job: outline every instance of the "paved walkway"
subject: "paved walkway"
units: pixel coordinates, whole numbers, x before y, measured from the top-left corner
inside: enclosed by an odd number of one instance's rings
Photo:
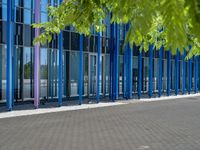
[[[79,110],[58,112],[43,114],[0,119],[0,150],[200,150],[200,97],[192,97],[190,98],[186,98],[163,101],[159,101],[136,103],[132,103],[125,105],[121,105],[106,107],[86,109]]]

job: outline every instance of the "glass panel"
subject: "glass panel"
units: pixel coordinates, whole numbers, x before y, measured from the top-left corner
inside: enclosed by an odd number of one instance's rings
[[[89,54],[85,53],[83,55],[83,78],[84,82],[83,80],[84,84],[83,91],[84,95],[87,95],[88,91],[88,55]]]
[[[119,56],[119,94],[122,94],[123,92],[123,56]]]
[[[167,61],[165,58],[163,61],[163,77],[162,75],[163,79],[162,78],[163,84],[162,82],[163,85],[162,86],[163,92],[166,92],[167,90]]]
[[[1,57],[0,62],[0,100],[5,100],[6,98],[6,46],[4,45],[0,45],[0,59]]]
[[[68,83],[70,83],[69,76],[69,72],[70,58],[70,53],[68,51],[64,51],[63,53],[64,57],[63,62],[64,63],[63,68],[63,95],[66,96],[70,96],[69,91],[70,84]]]
[[[105,64],[106,62],[105,67],[105,94],[109,94],[110,90],[110,55],[106,55],[106,60]]]
[[[77,96],[78,94],[78,90],[79,74],[79,68],[80,70],[79,63],[79,52],[71,52],[70,55],[70,88],[71,86],[70,96]]]
[[[48,49],[48,84],[47,82],[48,86],[48,97],[52,97],[50,98],[52,99],[58,95],[58,62],[59,64],[58,59],[59,61],[58,55],[58,51],[53,49]]]
[[[175,62],[173,58],[171,61],[171,92],[175,90]]]
[[[145,57],[144,59],[143,57],[143,89],[142,87],[143,92],[147,93],[148,91],[148,89],[149,85],[148,87],[149,81],[149,59]]]
[[[14,98],[15,100],[22,99],[23,85],[23,48],[19,48],[17,46],[14,50],[13,55],[14,53],[14,66],[13,70],[14,78]]]
[[[40,96],[43,97],[47,97],[47,83],[48,75],[47,77],[48,72],[47,59],[47,49],[45,48],[41,48],[40,54],[41,52],[40,56],[41,60],[40,58]]]
[[[137,88],[138,76],[138,57],[135,57],[134,55],[133,60],[133,84],[132,82],[133,88],[133,92],[136,93],[137,92]]]
[[[23,63],[24,71],[23,69],[24,73],[23,89],[24,98],[29,98],[33,97],[33,80],[34,76],[33,57],[33,51],[32,49],[28,47],[24,47],[23,56]]]
[[[90,60],[89,64],[90,68],[89,67],[90,73],[89,85],[90,83],[89,87],[90,85],[89,94],[93,96],[96,95],[96,87],[97,81],[96,83],[97,68],[97,60],[96,55],[90,55]]]
[[[159,81],[158,83],[159,79],[158,81],[159,77],[159,58],[154,58],[153,61],[153,82],[152,80],[153,89],[152,89],[154,93],[158,92],[158,87]]]
[[[101,66],[100,73],[100,82],[99,80],[100,92],[102,94],[104,94],[104,62],[105,64],[104,56],[99,57],[101,58],[100,61],[100,68]]]

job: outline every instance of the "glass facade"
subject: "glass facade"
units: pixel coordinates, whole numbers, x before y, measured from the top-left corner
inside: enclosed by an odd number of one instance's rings
[[[123,41],[124,37],[124,26],[121,25],[118,32],[115,26],[110,25],[110,18],[108,14],[107,19],[102,21],[106,26],[106,30],[100,34],[100,41],[96,33],[92,27],[93,34],[89,37],[83,37],[83,56],[80,52],[81,47],[80,42],[80,35],[75,31],[73,27],[66,27],[63,32],[62,59],[62,85],[60,89],[59,84],[59,60],[58,39],[58,35],[53,35],[53,40],[48,44],[40,46],[40,70],[39,74],[40,84],[40,99],[49,99],[53,101],[57,101],[59,94],[59,90],[62,90],[62,100],[70,100],[74,99],[78,100],[80,95],[82,95],[84,99],[96,99],[97,93],[97,87],[99,87],[99,94],[102,99],[107,98],[112,99],[112,95],[115,94],[122,98],[127,88],[125,74],[128,73],[124,71],[126,67],[124,53]],[[13,63],[12,69],[13,71],[13,95],[14,103],[22,102],[27,100],[32,101],[34,100],[34,59],[35,49],[32,43],[33,39],[35,36],[35,30],[30,25],[35,22],[35,13],[34,11],[35,1],[31,0],[13,0],[12,19],[12,40],[13,57],[11,59]],[[178,63],[178,67],[176,67],[175,56],[172,56],[170,66],[167,61],[168,53],[163,51],[162,59],[159,55],[159,51],[153,50],[152,66],[150,66],[148,53],[142,52],[142,65],[141,84],[142,94],[148,94],[150,85],[152,86],[152,92],[157,95],[160,89],[163,94],[167,93],[168,83],[167,69],[170,68],[170,91],[172,95],[177,87],[180,95],[184,89],[190,93],[194,92],[195,84],[200,90],[200,60],[198,56],[196,64],[193,59],[187,62],[182,59],[183,55],[179,55]],[[7,0],[0,0],[0,85],[0,102],[5,104],[7,97],[6,98],[7,89],[6,85],[7,77],[6,71],[7,67],[7,34],[6,29],[8,28],[7,23]],[[138,47],[134,46],[130,49],[132,52],[132,61],[131,67],[132,71],[131,76],[131,96],[137,95],[139,81],[139,73],[138,58],[139,52]],[[57,6],[58,4],[58,0],[40,0],[40,22],[45,22],[49,20],[46,9],[48,5]],[[178,85],[176,88],[176,75],[175,73],[178,68]],[[82,79],[80,82],[80,71],[82,67]],[[150,70],[152,70],[152,80],[150,80]],[[159,85],[159,79],[162,78],[162,85]],[[100,58],[98,51],[98,45],[100,45]],[[113,88],[117,86],[117,91],[113,92]],[[118,35],[112,33],[112,28],[114,27],[113,32],[117,32]],[[195,73],[197,73],[197,79],[195,83]],[[162,73],[158,69],[162,67]],[[117,49],[119,53],[114,53]],[[80,93],[80,88],[82,88],[82,93]],[[120,44],[116,50],[117,44]],[[79,86],[82,81],[82,87]],[[99,57],[101,61],[97,61]],[[83,63],[79,63],[81,59]],[[118,86],[114,84],[118,82]],[[185,86],[183,81],[183,80],[185,80]]]

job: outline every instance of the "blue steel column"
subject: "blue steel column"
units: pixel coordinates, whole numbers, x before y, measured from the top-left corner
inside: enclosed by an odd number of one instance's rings
[[[175,95],[178,95],[179,83],[179,54],[178,49],[175,57]]]
[[[189,59],[188,62],[189,71],[188,72],[188,93],[190,94],[191,93],[192,81],[192,66],[191,59]]]
[[[198,89],[198,58],[196,55],[194,58],[194,66],[195,70],[194,77],[194,89],[195,95],[197,93]]]
[[[128,64],[128,60],[127,62],[128,58],[128,44],[125,45],[124,54],[124,80],[125,84],[124,85],[124,96],[127,100],[128,98],[128,80],[127,75],[128,77],[128,70],[127,68]],[[125,24],[124,37],[126,36],[127,29]]]
[[[139,52],[138,59],[138,97],[140,100],[141,96],[142,84],[142,52]]]
[[[126,75],[125,73],[126,77],[126,97],[127,99],[131,99],[132,97],[132,73],[133,75],[132,67],[133,51],[130,44],[128,44],[130,43],[126,44],[125,49],[125,60],[124,60],[126,63],[125,68],[126,66]],[[126,31],[127,33],[129,26],[129,24],[128,24],[125,26],[126,28],[125,32]]]
[[[171,82],[171,52],[169,49],[168,53],[167,64],[167,96],[170,96],[170,92]]]
[[[6,88],[7,110],[10,111],[12,110],[13,91],[13,86],[12,86],[13,81],[12,74],[13,76],[12,69],[13,65],[12,63],[12,59],[13,47],[11,38],[12,36],[12,14],[11,16],[12,12],[12,0],[7,0],[7,62],[6,79]]]
[[[151,99],[152,95],[152,84],[153,72],[152,68],[153,70],[153,45],[150,45],[149,48],[149,96]]]
[[[114,101],[113,94],[113,88],[114,90],[113,85],[113,76],[114,72],[113,74],[114,70],[113,64],[114,62],[113,61],[114,47],[114,23],[112,23],[111,26],[111,34],[110,41],[111,39],[110,44],[110,91],[109,95],[111,100]]]
[[[100,71],[101,65],[100,64],[101,54],[101,50],[100,37],[100,33],[98,33],[97,49],[97,54],[98,52],[97,57],[97,93],[96,102],[99,103],[100,97],[100,73],[101,69]]]
[[[162,80],[163,66],[162,66],[163,52],[163,45],[159,50],[159,93],[158,94],[160,98],[162,95],[162,82],[163,84]]]
[[[82,91],[83,87],[83,34],[81,34],[80,37],[80,42],[79,40],[80,48],[80,54],[79,63],[80,67],[79,74],[79,105],[81,105],[83,101],[82,95],[83,93],[83,89]]]
[[[128,98],[128,93],[127,88],[128,84],[127,71],[128,73],[127,66],[127,59],[128,55],[127,57],[128,53],[127,55],[128,47],[128,46],[126,43],[124,51],[124,83],[125,81],[124,86],[124,97],[127,98]]]
[[[186,63],[185,59],[186,55],[186,51],[184,48],[184,52],[182,57],[183,67],[182,80],[182,94],[185,94],[186,92]]]
[[[115,26],[115,40],[114,44],[115,42],[114,49],[114,62],[113,60],[114,64],[113,62],[114,67],[113,65],[114,71],[113,78],[113,82],[114,94],[113,92],[114,96],[114,100],[118,99],[118,91],[119,87],[118,89],[119,83],[119,67],[118,69],[119,63],[119,26],[117,23]]]
[[[129,89],[128,94],[128,98],[131,99],[132,97],[132,85],[133,81],[132,83],[133,77],[133,72],[132,68],[133,64],[132,65],[133,57],[133,50],[130,45],[129,46],[128,51],[129,49],[128,58],[128,63],[129,61],[128,65],[129,69],[128,68],[129,78],[129,87],[128,85]]]
[[[63,65],[63,33],[62,30],[58,36],[58,41],[59,57],[59,69],[58,76],[59,74],[58,81],[58,88],[59,86],[58,90],[59,94],[58,92],[58,106],[62,106],[62,97],[63,93],[62,95],[63,90],[62,92],[63,88],[62,81],[63,76],[62,72],[63,74],[63,67],[62,69]],[[59,0],[60,5],[62,2],[62,0]]]

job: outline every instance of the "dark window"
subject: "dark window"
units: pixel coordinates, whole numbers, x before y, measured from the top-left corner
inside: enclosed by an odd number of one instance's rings
[[[89,45],[89,39],[90,41],[89,37],[85,37],[84,35],[83,46],[83,51],[88,51]]]
[[[63,31],[63,48],[67,50],[69,50],[69,32],[67,31]]]
[[[139,47],[138,47],[134,45],[133,46],[133,56],[138,56],[139,54]]]
[[[71,50],[79,50],[80,46],[79,45],[79,41],[80,35],[77,33],[71,32]]]
[[[7,29],[6,22],[2,21],[0,21],[0,43],[6,44],[6,35],[7,35],[6,31]]]
[[[31,36],[32,37],[31,27],[28,25],[24,25],[24,45],[27,46],[31,46],[32,45],[32,41],[30,40],[32,40]]]
[[[49,44],[49,48],[52,48],[57,49],[58,45],[58,37],[55,33],[53,36],[52,34],[52,40]]]
[[[18,45],[23,45],[23,25],[21,24],[15,24],[15,44]]]
[[[95,41],[94,40],[94,36],[91,36],[90,39],[90,46],[89,51],[92,52],[94,51],[94,47]]]

